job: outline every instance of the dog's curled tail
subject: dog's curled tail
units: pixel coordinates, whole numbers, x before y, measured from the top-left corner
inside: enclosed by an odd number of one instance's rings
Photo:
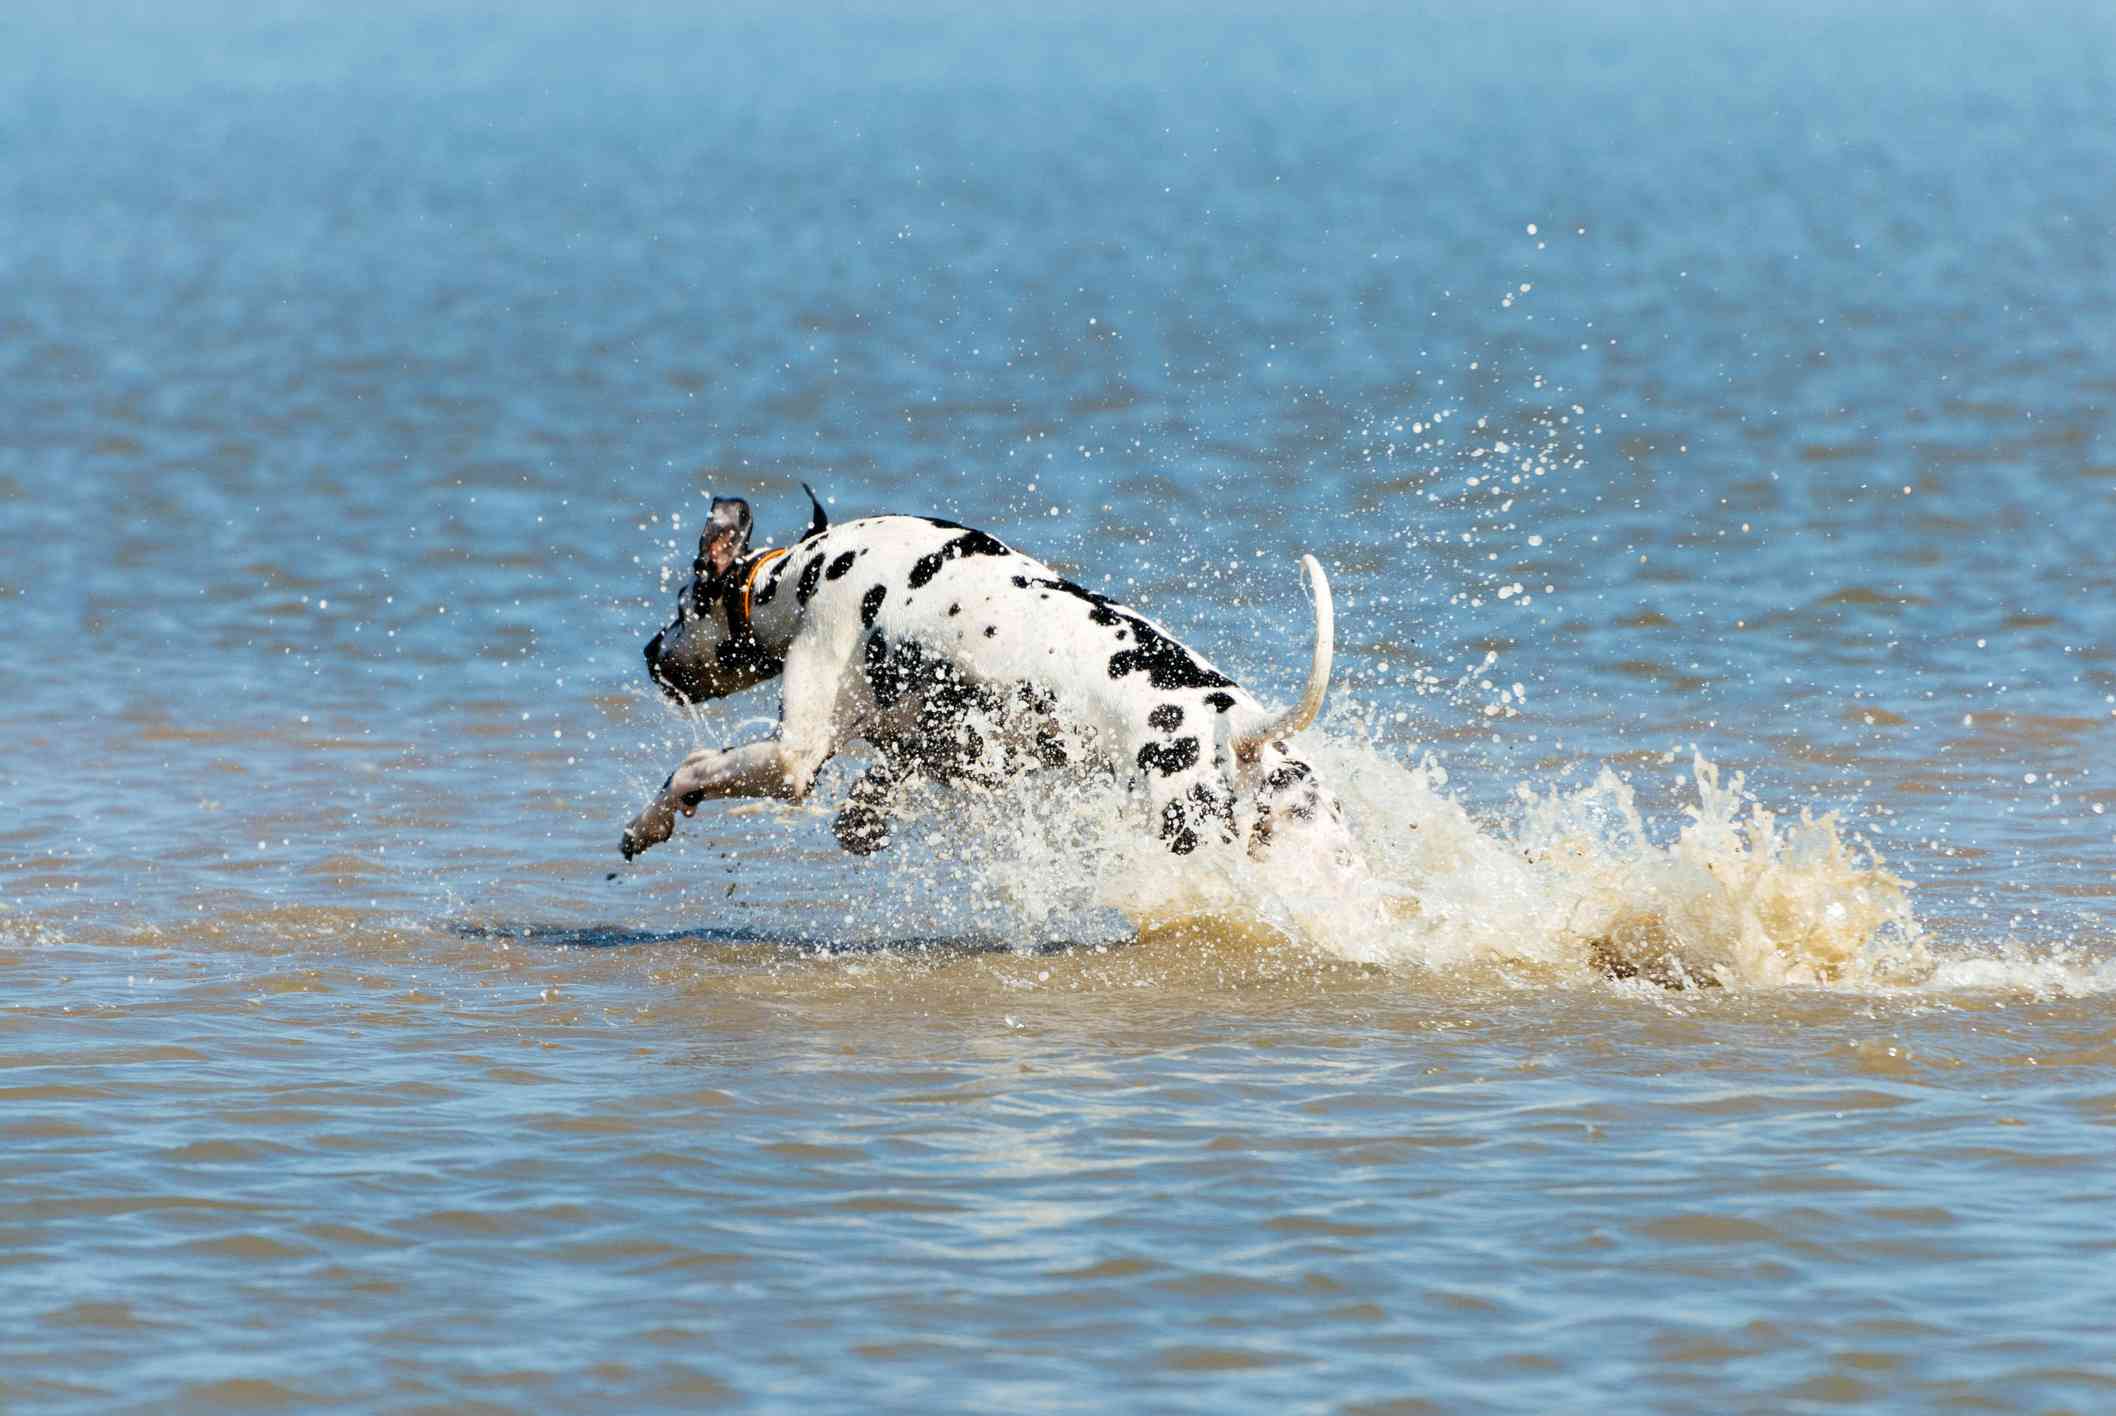
[[[1237,758],[1253,762],[1266,744],[1306,728],[1314,721],[1323,704],[1334,657],[1334,605],[1329,581],[1319,561],[1311,554],[1302,556],[1301,565],[1312,591],[1316,625],[1316,636],[1308,679],[1300,700],[1290,709],[1260,728],[1235,740]]]

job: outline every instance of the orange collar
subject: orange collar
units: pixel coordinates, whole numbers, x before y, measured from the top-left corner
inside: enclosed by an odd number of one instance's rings
[[[753,590],[756,580],[765,567],[772,562],[789,554],[791,548],[779,548],[763,551],[752,564],[745,576],[742,588],[741,602],[744,630],[750,623]]]

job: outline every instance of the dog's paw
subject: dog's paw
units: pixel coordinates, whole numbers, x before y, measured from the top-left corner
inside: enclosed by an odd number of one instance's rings
[[[620,841],[620,851],[627,861],[632,860],[653,846],[669,839],[673,832],[673,821],[668,811],[651,809],[642,813],[624,828]]]
[[[843,850],[856,855],[870,855],[887,847],[891,843],[892,825],[889,817],[871,805],[855,802],[843,807],[833,820],[833,830]]]

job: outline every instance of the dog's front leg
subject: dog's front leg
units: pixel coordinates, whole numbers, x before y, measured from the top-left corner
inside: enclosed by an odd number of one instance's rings
[[[620,843],[627,860],[672,836],[678,812],[688,817],[702,801],[732,798],[777,798],[798,802],[806,796],[822,766],[838,747],[835,719],[836,677],[827,656],[798,643],[785,661],[781,726],[776,737],[723,750],[706,748],[693,751],[670,776],[652,801],[626,826]]]
[[[699,803],[710,798],[784,796],[797,800],[806,788],[791,789],[797,779],[783,742],[767,739],[724,750],[706,748],[694,752],[671,774],[655,797],[625,828],[620,847],[627,860],[672,836],[677,814],[691,815]]]

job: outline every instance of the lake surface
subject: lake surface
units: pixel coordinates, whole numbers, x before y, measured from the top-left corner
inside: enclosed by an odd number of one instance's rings
[[[784,1409],[2103,1410],[2116,1399],[2116,121],[2116,19],[2106,7],[1689,10],[1107,9],[1067,18],[970,6],[788,18],[766,8],[185,6],[181,17],[32,1],[0,17],[0,1396],[11,1409],[767,1407]],[[630,867],[617,832],[687,749],[765,732],[770,689],[686,716],[648,690],[639,648],[669,614],[712,493],[750,498],[764,543],[799,533],[810,481],[840,517],[909,510],[977,525],[1153,615],[1271,703],[1298,693],[1312,624],[1295,558],[1318,555],[1337,585],[1339,671],[1323,721],[1299,742],[1351,815],[1374,888],[1343,895],[1249,861],[1169,857],[1108,799],[939,799],[890,853],[847,857],[827,826],[858,762],[829,768],[815,808],[707,809]]]

